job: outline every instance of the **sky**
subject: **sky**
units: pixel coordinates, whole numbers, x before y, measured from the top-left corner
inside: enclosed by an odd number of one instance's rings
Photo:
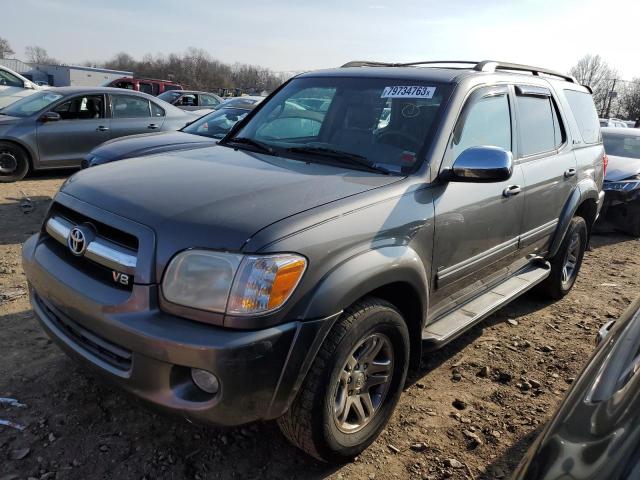
[[[326,0],[320,1],[262,0],[157,0],[151,1],[99,0],[0,0],[0,37],[6,38],[16,52],[15,58],[24,58],[25,46],[38,45],[47,49],[49,55],[69,64],[91,61],[101,62],[123,51],[138,58],[146,54],[165,54],[183,51],[190,47],[203,48],[220,61],[256,64],[278,71],[294,72],[338,66],[350,60],[408,61],[425,60],[498,60],[535,65],[566,72],[585,54],[601,54],[624,80],[640,76],[640,41],[639,36],[640,0],[477,0],[394,0]]]

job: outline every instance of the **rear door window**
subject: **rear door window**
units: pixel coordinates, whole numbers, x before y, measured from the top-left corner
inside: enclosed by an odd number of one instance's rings
[[[521,156],[528,156],[552,151],[558,148],[564,141],[563,129],[552,97],[537,92],[547,89],[536,89],[536,94],[516,94]]]
[[[150,107],[150,103],[147,99],[128,95],[116,95],[112,95],[113,106],[112,111],[112,118],[134,118],[149,117],[151,116]]]
[[[152,95],[154,94],[153,91],[153,85],[150,83],[143,82],[139,82],[139,91]]]
[[[200,97],[200,105],[203,106],[210,106],[212,107],[218,105],[220,102],[214,97],[210,95],[201,94]]]
[[[573,115],[577,123],[583,142],[590,144],[598,143],[601,141],[600,130],[600,123],[592,96],[589,93],[572,90],[564,90],[564,92]],[[605,119],[605,126],[608,124]]]

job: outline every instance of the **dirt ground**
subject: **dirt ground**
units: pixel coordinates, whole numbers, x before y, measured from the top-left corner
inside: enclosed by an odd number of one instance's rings
[[[640,291],[640,241],[617,234],[595,235],[575,288],[564,300],[552,304],[529,293],[436,354],[425,355],[420,372],[411,379],[390,424],[374,445],[352,463],[338,467],[315,462],[287,444],[274,424],[267,423],[226,430],[198,426],[157,414],[136,399],[102,382],[101,378],[73,363],[47,338],[32,315],[20,261],[20,244],[39,227],[49,202],[64,179],[64,175],[31,177],[19,183],[0,186],[0,397],[16,398],[23,406],[0,405],[0,418],[26,427],[23,431],[0,425],[0,480],[36,478],[41,479],[189,479],[230,478],[437,479],[506,478],[556,407],[593,350],[596,331],[608,318],[616,318]],[[22,191],[33,200],[34,210],[26,215],[21,207]]]

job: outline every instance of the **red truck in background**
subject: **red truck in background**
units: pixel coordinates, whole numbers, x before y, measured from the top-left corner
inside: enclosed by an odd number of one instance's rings
[[[121,77],[110,82],[104,86],[140,91],[155,96],[170,90],[182,90],[183,88],[180,84],[167,80],[161,80],[142,78]]]

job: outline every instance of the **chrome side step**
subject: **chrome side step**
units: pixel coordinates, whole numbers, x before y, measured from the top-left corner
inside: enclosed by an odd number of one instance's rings
[[[550,266],[548,262],[531,263],[490,290],[474,298],[454,310],[447,313],[425,327],[422,333],[422,338],[425,350],[435,350],[445,345],[485,318],[547,278],[550,273]]]

